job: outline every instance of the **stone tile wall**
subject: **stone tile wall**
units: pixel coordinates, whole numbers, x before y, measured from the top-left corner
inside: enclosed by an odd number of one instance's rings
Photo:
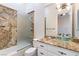
[[[17,32],[16,34],[17,30],[17,18],[16,20],[17,16],[17,11],[13,9],[6,7],[2,5],[0,5],[0,49],[8,48],[17,44],[17,37],[16,36]]]

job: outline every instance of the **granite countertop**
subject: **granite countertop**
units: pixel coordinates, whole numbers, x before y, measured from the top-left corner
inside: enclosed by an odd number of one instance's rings
[[[70,41],[66,42],[55,38],[51,39],[47,38],[43,38],[41,41],[41,42],[53,45],[67,49],[74,51],[79,52],[79,43],[74,42]]]

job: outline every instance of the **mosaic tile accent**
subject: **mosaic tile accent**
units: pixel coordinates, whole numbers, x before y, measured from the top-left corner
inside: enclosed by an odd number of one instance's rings
[[[8,48],[17,44],[17,39],[16,35],[17,29],[17,18],[16,20],[17,16],[17,11],[13,9],[0,5],[0,49]]]

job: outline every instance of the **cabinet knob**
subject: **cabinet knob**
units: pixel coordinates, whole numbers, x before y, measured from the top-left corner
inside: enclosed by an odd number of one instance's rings
[[[44,55],[44,53],[40,52],[40,54]]]
[[[66,53],[59,51],[58,52],[63,55],[68,55]]]
[[[39,46],[43,47],[45,46],[41,45]]]

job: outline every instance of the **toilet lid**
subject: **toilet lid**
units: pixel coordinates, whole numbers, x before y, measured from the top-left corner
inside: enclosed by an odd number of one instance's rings
[[[29,49],[24,52],[26,53],[31,53],[37,50],[35,49],[37,48],[32,47],[30,48]]]

